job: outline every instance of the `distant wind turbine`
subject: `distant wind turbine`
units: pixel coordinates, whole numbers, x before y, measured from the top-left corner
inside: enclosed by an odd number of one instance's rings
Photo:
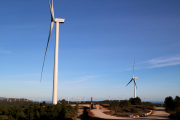
[[[49,35],[47,44],[45,53],[42,69],[40,82],[42,78],[42,74],[45,60],[48,47],[50,39],[51,34],[53,27],[55,21],[56,24],[56,29],[55,44],[55,49],[54,64],[54,70],[53,85],[53,95],[52,100],[53,104],[57,104],[57,95],[58,79],[58,55],[59,39],[59,23],[64,23],[65,19],[55,18],[54,17],[53,1],[53,0],[52,1],[52,7],[49,0],[49,4],[51,15],[51,22]]]
[[[126,86],[131,82],[134,81],[134,98],[136,98],[136,90],[137,88],[136,83],[136,79],[138,79],[138,77],[134,77],[134,72],[135,62],[135,58],[134,60],[133,73],[133,77],[132,78],[128,84]]]

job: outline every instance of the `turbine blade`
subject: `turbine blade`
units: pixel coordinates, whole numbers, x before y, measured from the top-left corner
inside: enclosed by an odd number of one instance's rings
[[[54,15],[53,4],[53,0],[52,1],[52,6],[51,8],[50,0],[49,0],[49,4],[51,15],[51,21],[55,20],[54,19]]]
[[[53,20],[54,18],[54,11],[53,4],[53,0],[52,1],[52,9],[51,7],[53,15]]]
[[[130,81],[126,86],[133,80],[132,78]]]
[[[51,22],[49,35],[47,44],[45,54],[42,68],[40,82],[41,82],[43,70],[45,60],[48,47],[50,39],[51,33],[53,28],[54,22]]]

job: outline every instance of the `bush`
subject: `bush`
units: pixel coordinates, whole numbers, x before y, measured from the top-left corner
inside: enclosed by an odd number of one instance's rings
[[[4,120],[5,119],[1,116],[0,115],[0,120]]]
[[[138,111],[139,113],[138,108],[132,108],[132,113],[138,113]]]
[[[176,96],[174,102],[175,102],[175,106],[180,106],[180,97],[178,96]]]
[[[138,97],[134,98],[130,98],[129,101],[130,101],[132,105],[141,105],[141,99]]]
[[[10,107],[6,108],[0,107],[0,115],[4,115],[4,113],[6,118],[8,115],[8,120],[51,120],[62,119],[62,120],[66,119],[70,119],[76,116],[78,110],[78,106],[74,107],[67,105],[65,100],[63,100],[60,105],[60,103],[56,104],[58,105],[47,104],[44,102],[41,104],[30,104],[29,107],[25,108],[21,107]],[[1,120],[1,117],[0,119]]]
[[[115,111],[115,115],[119,107],[119,102],[115,101],[113,101],[110,105],[109,109],[110,107],[110,109]]]
[[[165,100],[166,111],[171,113],[170,116],[170,118],[175,119],[180,119],[180,97],[178,96],[174,97],[176,98],[174,99],[170,96],[168,97],[166,97]]]
[[[123,101],[119,104],[125,106],[130,106],[131,105],[130,101],[126,100]]]
[[[175,108],[175,104],[174,99],[170,96],[168,97],[166,97],[164,102],[166,107],[166,109],[167,111],[172,110]]]
[[[128,107],[123,107],[122,110],[126,112],[131,112],[131,109]]]

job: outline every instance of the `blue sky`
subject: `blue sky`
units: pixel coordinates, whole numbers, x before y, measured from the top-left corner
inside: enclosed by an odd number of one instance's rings
[[[134,96],[134,91],[133,82],[127,86],[125,85],[132,79],[134,58],[136,62],[135,69],[135,77],[138,77],[137,84],[137,94],[144,102],[144,97],[148,101],[164,101],[165,97],[170,96],[175,97],[176,95],[180,96],[180,45],[180,0],[175,0],[171,1],[167,0],[138,0],[134,1],[112,0],[54,0],[54,10],[56,18],[65,18],[65,24],[60,24],[59,37],[59,66],[58,99],[77,97],[85,97],[88,101],[92,95],[94,100],[103,100],[107,99],[107,94],[111,99],[122,99],[123,95],[126,100]],[[0,91],[0,97],[6,97],[25,98],[39,100],[52,100],[54,56],[55,32],[55,27],[53,29],[46,58],[43,75],[42,82],[40,83],[42,65],[50,27],[50,12],[48,0],[34,1],[26,0],[13,1],[15,0],[6,0],[0,1],[0,66],[0,80],[1,84]]]

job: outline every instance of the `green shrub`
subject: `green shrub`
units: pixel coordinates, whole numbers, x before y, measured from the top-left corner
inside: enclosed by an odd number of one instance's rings
[[[127,107],[123,107],[122,110],[126,112],[131,112],[131,108]]]
[[[4,117],[0,116],[0,120],[4,120]]]
[[[141,105],[141,99],[138,97],[134,98],[130,98],[129,100],[132,105]]]
[[[175,108],[175,104],[174,99],[170,96],[168,97],[166,97],[164,102],[166,107],[166,109],[167,111],[172,110]]]
[[[137,108],[132,108],[132,113],[139,113],[139,109]]]
[[[75,107],[73,107],[69,105],[67,105],[65,100],[61,101],[63,102],[57,104],[57,105],[50,104],[46,104],[44,101],[42,104],[31,104],[27,107],[25,108],[17,106],[18,107],[10,107],[6,108],[0,107],[0,113],[1,115],[5,115],[6,118],[7,116],[6,120],[47,120],[66,119],[70,119],[76,116],[78,109],[78,105]]]
[[[130,101],[126,100],[123,101],[119,104],[125,106],[130,106],[131,105]]]

